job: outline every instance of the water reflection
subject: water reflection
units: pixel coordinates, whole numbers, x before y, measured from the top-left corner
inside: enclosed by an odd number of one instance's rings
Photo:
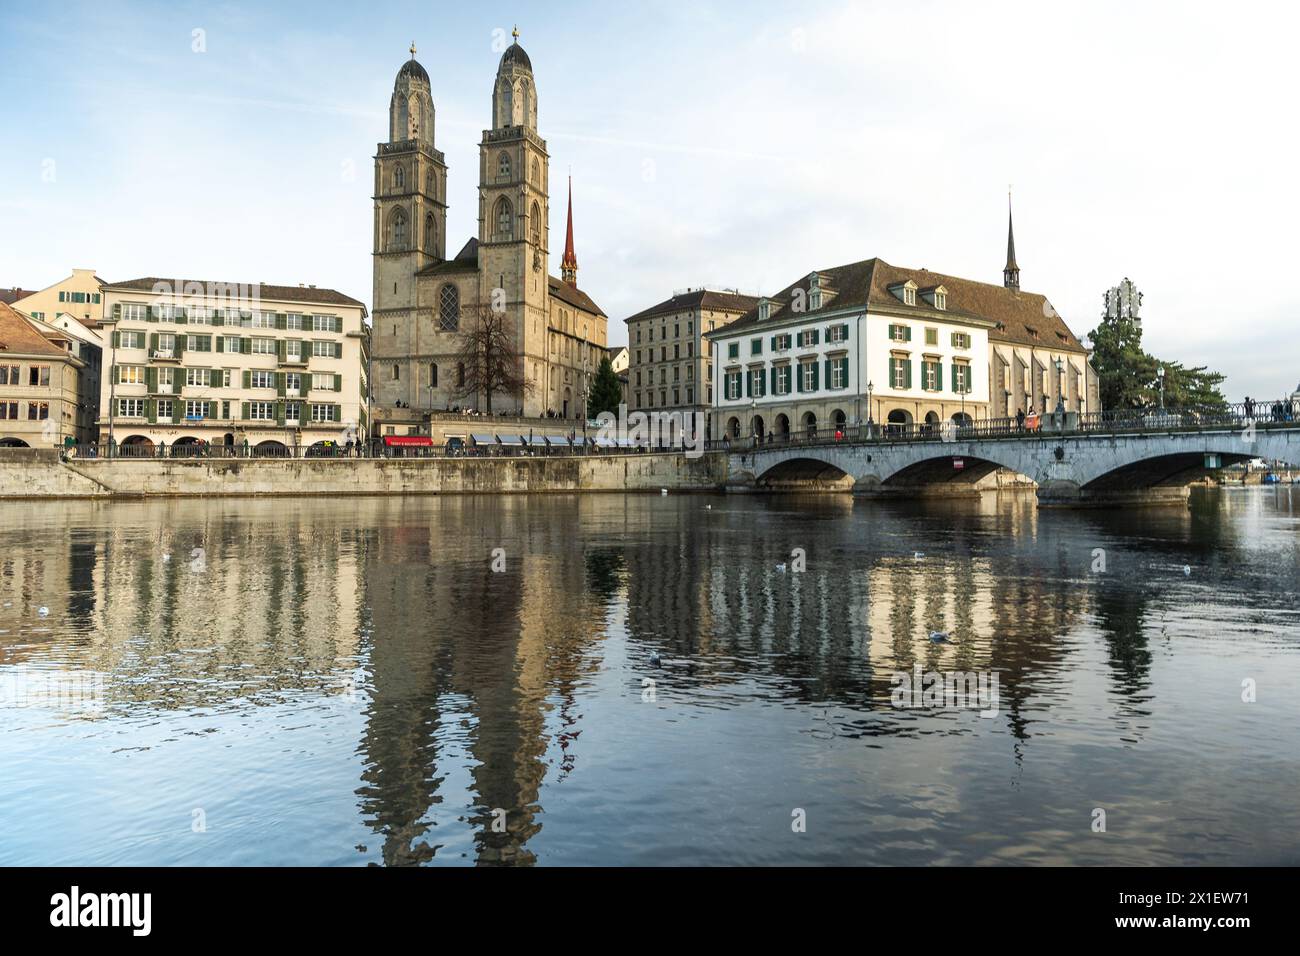
[[[1192,735],[1220,762],[1247,753],[1282,773],[1245,812],[1227,775],[1204,801],[1236,816],[1217,858],[1237,863],[1260,838],[1261,815],[1295,820],[1286,788],[1297,781],[1287,738],[1241,737],[1248,716],[1230,705],[1242,672],[1259,673],[1300,692],[1296,651],[1300,537],[1292,489],[1196,495],[1192,508],[1128,512],[1039,512],[1028,498],[884,505],[839,498],[575,497],[229,501],[5,506],[12,537],[0,567],[0,713],[10,728],[0,755],[15,770],[0,799],[54,797],[38,763],[75,755],[89,775],[117,779],[127,752],[169,761],[134,779],[142,794],[114,792],[121,840],[59,847],[58,819],[95,805],[90,789],[63,789],[42,833],[0,846],[0,861],[314,862],[531,864],[537,862],[987,862],[995,860],[1173,862],[1204,850],[1161,828],[1105,850],[1068,830],[1069,810],[1038,790],[1053,777],[1087,792],[1119,781],[1137,816],[1169,801]],[[252,808],[228,842],[196,850],[179,832],[140,842],[174,783],[212,769],[193,722],[239,751],[229,768],[261,767],[271,778],[239,782],[240,799]],[[925,671],[997,672],[1001,683],[997,717],[891,707],[891,676],[917,664]],[[782,820],[795,799],[819,805],[839,829],[790,846]],[[97,675],[88,707],[45,692],[80,675]],[[1296,696],[1274,695],[1269,718],[1294,727]],[[1128,752],[1122,769],[1094,766],[1097,753]],[[1186,704],[1196,694],[1217,696],[1198,711]],[[109,734],[114,746],[84,749]],[[935,773],[955,761],[964,774]]]

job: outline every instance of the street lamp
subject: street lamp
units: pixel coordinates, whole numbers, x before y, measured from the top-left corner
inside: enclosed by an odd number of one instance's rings
[[[1056,409],[1058,421],[1063,420],[1065,410],[1063,390],[1063,382],[1064,362],[1059,355],[1055,360],[1054,364],[1057,372],[1058,395]]]
[[[874,437],[874,419],[872,399],[874,388],[873,382],[869,379],[866,390],[868,399],[868,418],[867,423],[868,429],[868,438]]]
[[[1163,414],[1165,408],[1164,395],[1164,388],[1165,370],[1162,365],[1157,368],[1158,381],[1160,393],[1160,409]]]

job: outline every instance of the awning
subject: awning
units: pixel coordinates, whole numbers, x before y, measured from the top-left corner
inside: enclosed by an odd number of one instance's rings
[[[506,446],[522,446],[526,443],[522,436],[513,434],[506,434],[496,436],[501,445]]]
[[[544,435],[543,437],[547,445],[553,447],[570,447],[571,443],[567,436]]]
[[[428,436],[384,436],[384,444],[388,446],[432,446],[432,439]]]
[[[475,445],[484,446],[495,444],[495,436],[488,434],[472,433],[470,437]]]

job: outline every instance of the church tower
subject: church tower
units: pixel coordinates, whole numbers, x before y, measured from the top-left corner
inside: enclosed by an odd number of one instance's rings
[[[390,102],[388,141],[379,143],[374,170],[373,316],[374,326],[375,393],[380,402],[388,405],[398,400],[413,403],[418,399],[411,360],[421,352],[416,321],[416,272],[446,258],[446,192],[447,170],[443,154],[434,146],[435,112],[428,73],[414,58],[416,48],[412,42],[410,59],[399,69]]]
[[[1020,284],[1020,271],[1016,262],[1010,192],[1008,198],[1008,224],[1007,259],[1004,269],[1004,287],[1019,292]]]
[[[518,29],[513,31],[514,43],[503,52],[493,86],[491,108],[492,128],[484,131],[480,146],[479,223],[478,257],[484,302],[493,302],[493,290],[500,288],[515,329],[527,379],[536,383],[525,404],[530,413],[538,410],[546,372],[549,226],[549,159],[545,142],[537,131],[537,93],[530,59],[518,42]]]

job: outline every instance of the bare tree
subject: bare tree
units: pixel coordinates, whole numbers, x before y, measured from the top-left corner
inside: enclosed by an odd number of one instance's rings
[[[505,311],[495,311],[488,304],[462,305],[460,319],[461,345],[456,354],[458,365],[464,369],[463,379],[458,378],[454,393],[459,398],[484,395],[486,413],[491,414],[494,394],[501,393],[522,398],[533,390],[533,383],[526,378],[522,359],[517,349],[514,323]]]

